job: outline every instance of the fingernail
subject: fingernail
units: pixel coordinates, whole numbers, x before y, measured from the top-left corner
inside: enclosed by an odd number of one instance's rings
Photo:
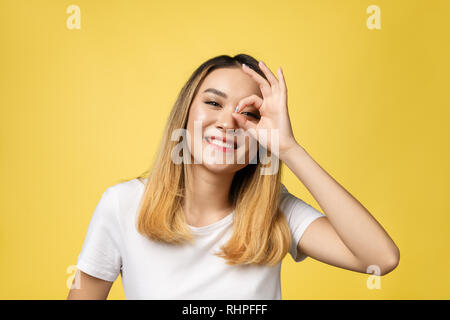
[[[236,112],[237,112],[239,108],[239,106],[236,106],[235,110],[233,111]]]

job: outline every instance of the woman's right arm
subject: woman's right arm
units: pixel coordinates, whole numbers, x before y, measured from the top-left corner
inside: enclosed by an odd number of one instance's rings
[[[68,295],[67,300],[106,300],[113,283],[113,282],[103,280],[92,276],[78,269],[76,272],[80,274],[75,276],[74,281],[77,279],[80,281],[79,289],[73,288],[70,290]]]

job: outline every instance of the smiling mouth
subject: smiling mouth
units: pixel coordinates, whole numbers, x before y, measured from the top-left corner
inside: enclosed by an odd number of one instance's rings
[[[216,147],[222,151],[227,152],[232,151],[237,149],[237,143],[235,143],[233,144],[218,140],[219,139],[215,139],[215,137],[205,137],[206,142],[207,142],[213,146]]]

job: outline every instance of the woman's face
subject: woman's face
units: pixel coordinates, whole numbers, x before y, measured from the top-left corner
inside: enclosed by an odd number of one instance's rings
[[[189,112],[187,124],[188,138],[188,146],[191,156],[191,163],[199,163],[211,171],[219,173],[233,173],[245,167],[256,155],[259,146],[256,140],[239,127],[232,114],[240,100],[254,94],[262,98],[259,86],[253,79],[239,68],[220,68],[214,70],[203,80],[191,105]],[[247,106],[240,112],[251,122],[258,123],[260,114],[257,108],[253,106]],[[194,145],[197,140],[198,146]],[[222,138],[226,139],[225,144]]]

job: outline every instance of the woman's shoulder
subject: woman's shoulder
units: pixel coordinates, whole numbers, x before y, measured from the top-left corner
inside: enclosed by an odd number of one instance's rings
[[[135,179],[139,180],[138,181],[144,185],[145,185],[148,179],[149,178],[144,178],[140,177]]]
[[[279,206],[282,211],[288,216],[293,212],[295,208],[299,208],[303,207],[308,204],[305,202],[300,198],[290,192],[289,191],[284,184],[281,184],[281,188],[279,202]]]
[[[132,178],[134,179],[121,180],[110,186],[109,189],[114,189],[115,192],[119,192],[122,194],[129,192],[133,192],[138,188],[142,186],[145,182],[139,178]]]
[[[140,197],[144,188],[145,178],[142,182],[139,178],[135,178],[127,180],[123,180],[112,185],[107,189],[112,195],[116,202],[122,207],[128,207],[136,202]]]

